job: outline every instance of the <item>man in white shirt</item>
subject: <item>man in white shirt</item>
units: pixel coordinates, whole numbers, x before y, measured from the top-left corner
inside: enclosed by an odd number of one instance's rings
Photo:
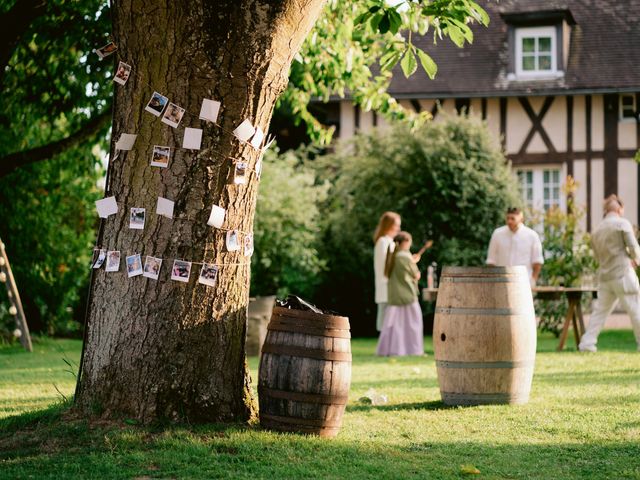
[[[615,195],[611,195],[605,201],[604,208],[605,218],[592,234],[592,246],[599,265],[598,272],[598,299],[594,306],[587,329],[580,342],[579,351],[597,352],[597,338],[608,316],[619,301],[630,317],[639,351],[640,351],[640,284],[634,269],[640,262],[640,247],[634,233],[630,222],[622,217],[624,210],[622,201]]]
[[[489,246],[486,264],[496,266],[525,266],[528,270],[532,288],[536,284],[544,261],[541,242],[537,233],[523,224],[523,212],[518,208],[508,208],[506,218],[506,225],[498,228],[493,232]]]

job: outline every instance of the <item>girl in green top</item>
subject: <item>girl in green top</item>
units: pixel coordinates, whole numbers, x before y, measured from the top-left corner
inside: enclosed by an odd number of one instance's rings
[[[395,248],[392,253],[388,254],[385,269],[385,274],[388,278],[388,305],[385,311],[383,325],[377,349],[377,354],[385,356],[396,355],[420,355],[424,354],[423,343],[423,327],[422,314],[418,300],[418,287],[417,283],[420,276],[415,260],[410,251],[412,243],[412,236],[406,232],[401,232],[394,238]]]

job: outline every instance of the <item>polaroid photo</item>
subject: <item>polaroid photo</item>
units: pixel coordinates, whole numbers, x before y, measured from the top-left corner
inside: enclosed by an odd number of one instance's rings
[[[247,170],[247,162],[236,162],[234,172],[234,184],[240,185],[241,184],[246,184]]]
[[[105,218],[118,212],[118,206],[114,195],[97,201],[95,203],[98,214],[100,218]]]
[[[171,274],[171,279],[177,281],[188,283],[189,279],[192,263],[187,261],[178,260],[174,260],[173,266]]]
[[[232,132],[240,141],[246,141],[250,138],[255,134],[255,128],[247,118]]]
[[[143,277],[150,278],[156,280],[158,279],[160,269],[162,263],[162,259],[160,258],[150,256],[146,256],[143,272]]]
[[[100,59],[103,59],[110,55],[114,53],[118,48],[113,42],[111,42],[100,48],[95,50],[96,54],[98,55]]]
[[[244,256],[248,257],[252,256],[254,251],[253,234],[247,234],[244,239]]]
[[[258,181],[261,177],[262,170],[263,164],[262,156],[260,156],[255,166],[256,179],[257,177]]]
[[[209,286],[215,286],[217,279],[218,270],[219,270],[218,266],[212,264],[208,264],[204,263],[202,267],[198,281],[200,283]]]
[[[212,208],[207,224],[216,228],[221,228],[224,222],[226,210],[216,205],[215,204]]]
[[[145,108],[146,111],[158,117],[161,115],[166,106],[168,102],[168,98],[164,96],[157,92],[154,92],[150,100]]]
[[[185,112],[185,109],[173,103],[169,103],[169,104],[164,113],[162,120],[162,122],[172,127],[177,128]]]
[[[240,246],[239,233],[237,230],[232,230],[227,232],[226,237],[226,243],[227,251],[231,252],[240,250]]]
[[[169,161],[171,152],[171,148],[168,146],[161,146],[155,145],[153,148],[152,157],[150,165],[163,168],[167,168]]]
[[[105,267],[106,272],[118,272],[120,265],[120,251],[107,251],[106,269]]]
[[[140,229],[140,230],[144,229],[145,219],[145,208],[141,208],[133,207],[130,211],[130,228],[133,229]]]
[[[93,269],[99,269],[104,263],[107,254],[106,249],[100,249],[96,260],[93,265]]]
[[[126,259],[127,273],[129,278],[143,274],[143,268],[140,254],[134,254],[136,255],[127,256]]]
[[[132,68],[131,66],[121,61],[120,61],[116,71],[113,81],[121,85],[125,85],[130,76]]]

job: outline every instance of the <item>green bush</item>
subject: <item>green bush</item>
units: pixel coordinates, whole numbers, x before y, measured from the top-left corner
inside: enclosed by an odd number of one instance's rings
[[[434,247],[424,255],[420,265],[424,273],[429,262],[436,261],[440,265],[478,265],[484,263],[488,243],[493,229],[502,224],[505,210],[508,206],[520,203],[515,179],[499,147],[481,121],[461,116],[445,116],[441,121],[433,122],[413,132],[401,126],[390,131],[357,136],[349,141],[338,145],[334,153],[316,161],[322,179],[332,179],[333,185],[324,208],[326,223],[323,254],[329,264],[320,292],[321,303],[349,316],[356,333],[373,333],[375,314],[372,256],[373,252],[372,235],[381,212],[392,210],[401,214],[404,228],[413,234],[415,250],[427,239],[435,239]]]
[[[97,218],[93,202],[101,195],[96,185],[101,173],[96,166],[97,157],[90,152],[87,146],[46,161],[20,168],[0,181],[0,235],[5,245],[31,330],[53,334],[66,335],[78,330],[84,314],[81,298],[86,295],[89,270]],[[0,321],[6,329],[12,331],[14,327],[13,319],[4,308],[0,308]],[[0,290],[0,304],[8,305],[5,290],[3,286]]]
[[[274,295],[283,296],[290,293],[307,298],[311,298],[320,279],[319,275],[325,264],[319,257],[318,245],[321,235],[321,224],[319,204],[326,200],[328,185],[323,184],[315,185],[315,172],[306,165],[307,151],[300,150],[279,154],[274,151],[268,151],[265,155],[263,171],[259,191],[254,230],[255,252],[252,259],[251,296]]]

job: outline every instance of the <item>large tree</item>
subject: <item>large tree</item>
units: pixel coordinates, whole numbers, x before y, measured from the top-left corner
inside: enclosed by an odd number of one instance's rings
[[[214,203],[228,209],[224,226],[249,232],[252,228],[258,182],[254,173],[246,186],[231,185],[233,159],[243,159],[254,169],[260,153],[229,133],[246,118],[266,131],[278,96],[287,88],[291,64],[320,14],[326,0],[201,0],[162,2],[122,0],[111,5],[112,36],[119,49],[114,57],[132,65],[134,73],[126,86],[116,86],[113,102],[113,138],[125,132],[139,135],[132,151],[115,154],[113,141],[105,195],[115,195],[120,203],[120,212],[101,223],[97,244],[127,255],[135,253],[165,258],[160,281],[97,271],[91,286],[88,322],[77,400],[78,407],[86,413],[125,414],[146,422],[160,417],[196,421],[246,420],[254,413],[244,352],[249,268],[243,254],[225,252],[224,231],[207,226],[208,213]],[[358,102],[396,116],[403,115],[384,90],[391,69],[398,61],[407,76],[416,70],[418,59],[431,76],[436,70],[428,55],[412,45],[411,34],[425,34],[430,26],[436,38],[445,34],[458,44],[471,40],[470,21],[488,22],[483,11],[472,0],[441,0],[388,4],[383,0],[364,2],[331,0],[325,8],[320,29],[307,42],[292,71],[293,85],[286,98],[296,112],[313,127],[317,127],[305,108],[310,96],[350,90]],[[87,88],[86,102],[94,98],[97,108],[71,107],[74,93],[66,91],[64,82],[55,84],[62,96],[50,107],[63,109],[78,127],[55,138],[72,143],[42,145],[53,150],[14,149],[0,160],[0,174],[69,146],[98,123],[109,103],[99,86],[106,78],[100,74]],[[188,114],[179,129],[171,129],[143,109],[155,89],[191,112],[198,112],[203,97],[223,102],[217,127]],[[230,264],[221,267],[215,288],[196,284],[197,270],[187,284],[168,280],[172,258]],[[149,166],[152,145],[173,146],[170,168],[160,171]],[[202,151],[181,150],[183,126],[204,128]],[[159,195],[176,201],[175,220],[163,219],[152,214]],[[147,221],[143,231],[128,229],[128,208],[146,207]],[[93,17],[84,13],[72,25],[104,18],[104,7]],[[30,54],[39,59],[36,41],[23,46],[26,63]],[[371,65],[379,57],[382,69],[374,76]],[[28,79],[30,70],[14,62],[14,70],[23,71]],[[40,2],[31,2],[36,14],[43,11]],[[59,25],[51,38],[64,38]],[[101,72],[100,65],[79,72]],[[20,8],[29,2],[15,2],[12,8]],[[63,10],[67,2],[51,2]],[[81,54],[81,63],[87,64],[87,54]]]

